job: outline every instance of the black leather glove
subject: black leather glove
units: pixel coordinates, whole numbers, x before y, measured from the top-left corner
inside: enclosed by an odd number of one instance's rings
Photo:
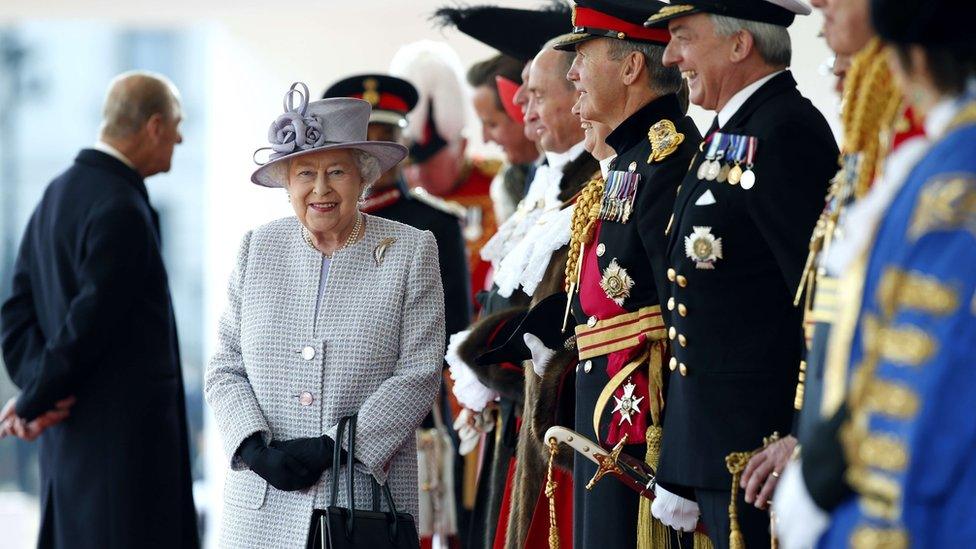
[[[307,467],[324,471],[332,467],[334,454],[335,442],[327,434],[319,437],[302,438],[284,441],[271,441],[270,446],[298,459],[301,463]],[[340,459],[344,462],[347,458],[346,450],[340,450]]]
[[[260,433],[256,433],[244,440],[238,450],[238,454],[245,463],[257,474],[263,478],[276,488],[285,491],[293,491],[307,488],[315,484],[325,468],[307,465],[297,458],[282,450],[265,444]]]

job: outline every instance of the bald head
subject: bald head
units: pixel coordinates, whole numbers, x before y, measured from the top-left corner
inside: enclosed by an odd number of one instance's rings
[[[179,128],[182,116],[179,93],[175,86],[164,76],[147,72],[127,72],[116,77],[111,83],[105,101],[100,139],[120,152],[144,178],[157,173],[169,171],[175,146],[183,141]]]
[[[176,87],[164,76],[154,73],[142,71],[131,71],[117,76],[110,84],[103,108],[103,121],[101,131],[102,138],[108,140],[123,140],[131,137],[140,132],[154,115],[158,115],[167,120],[179,118],[181,109],[179,93]]]

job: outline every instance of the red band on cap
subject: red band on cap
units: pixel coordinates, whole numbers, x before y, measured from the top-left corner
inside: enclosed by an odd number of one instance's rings
[[[379,95],[379,100],[376,104],[371,106],[375,109],[391,111],[397,112],[405,115],[409,110],[407,103],[401,98],[395,95],[389,93],[381,92]],[[364,94],[362,93],[352,95],[353,98],[363,99]]]
[[[523,124],[524,114],[520,106],[515,103],[514,99],[520,84],[501,76],[495,77],[498,94],[505,111],[510,118],[517,123]]]
[[[625,33],[625,39],[637,39],[655,42],[666,45],[670,40],[670,34],[667,29],[659,28],[646,28],[642,25],[632,23],[593,9],[576,6],[574,25],[578,27],[587,27]]]

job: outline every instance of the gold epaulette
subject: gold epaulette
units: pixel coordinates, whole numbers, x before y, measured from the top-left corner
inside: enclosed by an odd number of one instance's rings
[[[472,160],[473,167],[486,176],[493,178],[500,170],[503,164],[501,160],[492,158],[487,159],[476,158]]]
[[[462,220],[466,220],[466,209],[460,204],[456,202],[446,200],[431,194],[422,188],[417,187],[412,189],[410,193],[412,197],[436,209],[457,217]]]

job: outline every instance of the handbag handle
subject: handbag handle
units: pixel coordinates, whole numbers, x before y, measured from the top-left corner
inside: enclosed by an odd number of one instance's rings
[[[330,506],[336,507],[338,496],[339,470],[341,465],[340,461],[341,457],[341,442],[347,424],[351,416],[349,417],[344,417],[340,419],[337,427],[336,436],[333,452],[333,465],[331,475],[331,485]]]
[[[341,439],[348,424],[346,472],[347,496],[349,508],[345,529],[347,538],[352,539],[355,523],[354,464],[357,415],[354,414],[340,419],[337,429],[334,448],[332,478],[332,489],[330,505],[335,507],[338,497],[339,474],[341,455]],[[389,483],[379,484],[374,477],[370,476],[371,483],[373,490],[373,511],[380,511],[378,498],[376,493],[378,489],[382,492],[391,513],[392,521],[389,526],[389,538],[394,543],[398,537],[398,529],[399,521],[396,508],[389,485]]]

